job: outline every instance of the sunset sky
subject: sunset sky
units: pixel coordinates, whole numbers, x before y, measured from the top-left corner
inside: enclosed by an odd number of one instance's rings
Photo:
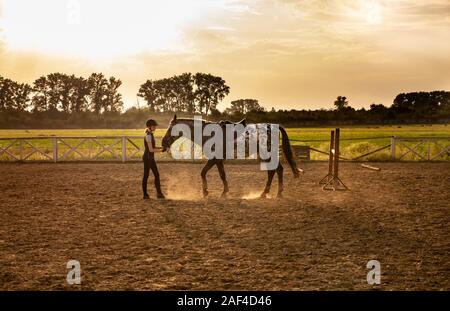
[[[374,102],[389,105],[397,93],[411,91],[450,90],[450,0],[210,0],[6,0],[0,0],[0,75],[22,82],[32,82],[41,75],[57,72],[87,76],[92,72],[100,72],[120,78],[124,82],[121,88],[126,108],[136,104],[136,94],[140,84],[147,80],[167,77],[185,72],[206,72],[223,77],[231,88],[230,94],[219,107],[223,109],[233,100],[241,98],[256,98],[265,108],[304,109],[330,108],[338,95],[346,95],[353,107],[367,107]]]

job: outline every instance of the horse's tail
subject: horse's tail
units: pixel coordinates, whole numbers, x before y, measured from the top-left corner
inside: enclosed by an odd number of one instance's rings
[[[283,127],[279,126],[282,136],[282,149],[286,159],[290,166],[294,175],[294,178],[298,178],[300,170],[298,169],[296,161],[295,161],[288,135],[286,131]]]

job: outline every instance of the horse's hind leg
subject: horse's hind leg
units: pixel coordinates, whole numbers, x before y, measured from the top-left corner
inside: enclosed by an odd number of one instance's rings
[[[223,160],[218,160],[217,164],[218,172],[219,170],[220,177],[223,183],[224,188],[223,190],[222,197],[226,196],[226,195],[229,191],[228,183],[226,179],[226,174],[225,172]]]
[[[265,187],[263,192],[260,196],[261,198],[265,198],[267,195],[269,193],[273,178],[275,174],[275,170],[268,170],[268,179]]]
[[[282,193],[284,189],[283,180],[283,167],[280,162],[279,164],[276,171],[277,172],[278,180],[278,190],[277,197],[282,197]]]
[[[216,164],[215,160],[214,159],[212,160],[208,160],[201,172],[202,181],[202,185],[203,195],[205,198],[208,194],[207,185],[207,180],[206,176],[208,171]]]

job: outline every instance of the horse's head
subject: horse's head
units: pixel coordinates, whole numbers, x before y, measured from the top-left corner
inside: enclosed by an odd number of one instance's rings
[[[163,152],[169,149],[174,142],[176,140],[181,136],[172,136],[172,130],[175,125],[177,125],[177,118],[176,114],[175,114],[169,125],[169,126],[162,140],[162,142]]]

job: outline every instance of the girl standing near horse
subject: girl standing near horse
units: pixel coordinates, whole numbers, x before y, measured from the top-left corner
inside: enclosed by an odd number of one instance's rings
[[[144,174],[142,182],[143,196],[144,199],[150,199],[147,190],[147,184],[149,176],[150,168],[154,176],[154,180],[155,186],[157,193],[157,198],[161,199],[165,198],[161,190],[160,178],[159,173],[155,159],[154,154],[157,152],[162,152],[164,148],[160,147],[156,147],[154,133],[158,124],[155,120],[149,119],[146,123],[146,136],[144,140],[145,151],[143,156],[144,168]]]

